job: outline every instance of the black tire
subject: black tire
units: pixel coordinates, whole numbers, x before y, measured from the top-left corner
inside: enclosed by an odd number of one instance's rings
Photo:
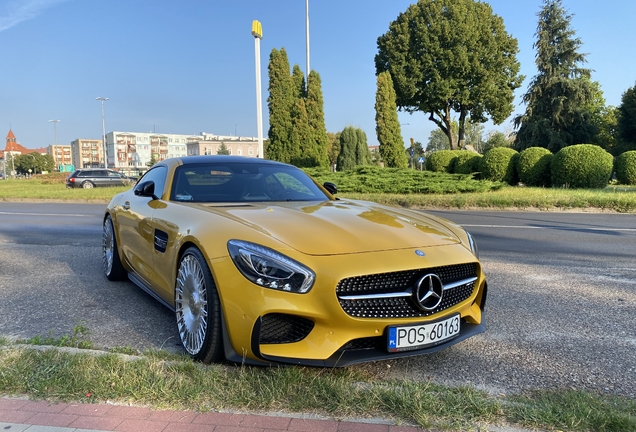
[[[94,184],[90,181],[84,181],[81,186],[86,189],[94,188]]]
[[[217,289],[207,263],[202,253],[195,247],[190,247],[182,255],[180,259],[175,284],[175,316],[177,327],[183,347],[189,355],[195,359],[204,363],[216,362],[223,359],[221,315],[221,307]]]
[[[121,262],[118,250],[117,242],[114,230],[114,226],[110,215],[108,215],[105,220],[103,226],[102,249],[104,271],[107,278],[112,281],[124,280],[127,276],[127,272],[124,268]]]

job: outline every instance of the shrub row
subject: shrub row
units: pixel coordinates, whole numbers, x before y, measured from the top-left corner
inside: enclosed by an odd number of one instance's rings
[[[613,156],[600,147],[592,144],[580,144],[564,148],[555,154],[544,148],[536,147],[528,148],[519,153],[512,149],[504,147],[493,148],[483,156],[463,150],[443,150],[432,153],[426,160],[426,169],[433,172],[462,174],[479,173],[482,179],[499,182],[503,182],[514,185],[520,182],[528,186],[549,187],[594,188],[604,188],[615,170],[619,183],[632,185],[636,184],[636,151],[628,151],[617,157],[615,166]]]
[[[525,149],[520,153],[508,148],[495,148],[486,153],[480,165],[481,174],[482,178],[497,181],[504,181],[510,184],[515,184],[520,181],[527,186],[585,188],[605,188],[614,170],[614,163],[613,156],[600,147],[592,144],[580,144],[563,148],[555,154],[543,148],[536,147]],[[620,182],[630,184],[627,176],[628,172],[636,174],[636,163],[633,156],[628,155],[619,159],[621,168],[626,174],[619,177]]]

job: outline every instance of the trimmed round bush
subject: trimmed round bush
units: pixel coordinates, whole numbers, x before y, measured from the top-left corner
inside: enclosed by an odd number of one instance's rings
[[[517,169],[520,181],[528,186],[541,186],[545,187],[550,186],[551,180],[551,166],[553,155],[548,149],[540,147],[530,147],[522,151],[519,155],[517,163]]]
[[[459,174],[470,174],[479,171],[479,162],[482,157],[480,154],[474,153],[470,151],[460,151],[452,161],[452,172]]]
[[[579,144],[565,147],[555,154],[552,163],[552,187],[589,188],[602,188],[606,187],[613,171],[613,156],[599,146],[591,144]]]
[[[514,149],[503,147],[497,147],[490,150],[481,158],[480,163],[481,178],[486,180],[497,181],[502,181],[512,185],[518,183],[518,178],[516,170],[516,163],[519,153]]]
[[[426,160],[426,169],[430,171],[437,172],[441,172],[452,173],[452,164],[453,160],[459,152],[458,150],[440,150],[432,153]]]
[[[628,151],[619,155],[616,161],[616,174],[618,179],[620,183],[630,185],[636,185],[636,151]]]

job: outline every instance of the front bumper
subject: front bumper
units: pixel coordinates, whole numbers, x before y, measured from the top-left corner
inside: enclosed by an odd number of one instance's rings
[[[250,283],[237,271],[229,258],[219,260],[211,266],[218,285],[224,316],[226,358],[231,361],[255,364],[283,363],[333,367],[368,361],[383,360],[434,353],[486,330],[484,313],[487,285],[481,267],[472,254],[459,244],[435,248],[423,258],[415,255],[412,251],[388,251],[345,256],[305,257],[302,262],[316,271],[316,284],[308,294],[293,294],[260,287]],[[428,315],[391,317],[354,316],[344,311],[336,292],[337,283],[344,279],[372,273],[379,273],[418,269],[426,269],[471,262],[476,263],[476,279],[471,294],[442,309]],[[387,348],[387,330],[389,326],[431,323],[455,314],[460,314],[461,330],[457,336],[438,345],[410,351],[389,352]],[[282,344],[263,336],[268,319],[273,316],[290,317],[292,330],[301,327],[298,337],[286,335]]]

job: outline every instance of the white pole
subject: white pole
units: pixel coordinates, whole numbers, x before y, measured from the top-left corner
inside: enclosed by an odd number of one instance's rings
[[[109,98],[99,97],[95,99],[101,101],[102,109],[102,129],[103,135],[102,133],[103,141],[102,146],[104,161],[104,168],[108,168],[108,154],[107,150],[105,133],[104,112],[104,102],[108,100],[109,100]]]
[[[310,52],[309,31],[309,11],[308,0],[305,1],[306,5],[306,79],[308,80],[309,75],[310,71]]]
[[[260,22],[255,20],[252,24],[252,35],[254,36],[255,44],[255,64],[256,86],[256,97],[257,119],[258,147],[258,158],[264,158],[263,140],[262,121],[262,105],[261,82],[260,50],[260,40],[262,37],[262,28]]]

